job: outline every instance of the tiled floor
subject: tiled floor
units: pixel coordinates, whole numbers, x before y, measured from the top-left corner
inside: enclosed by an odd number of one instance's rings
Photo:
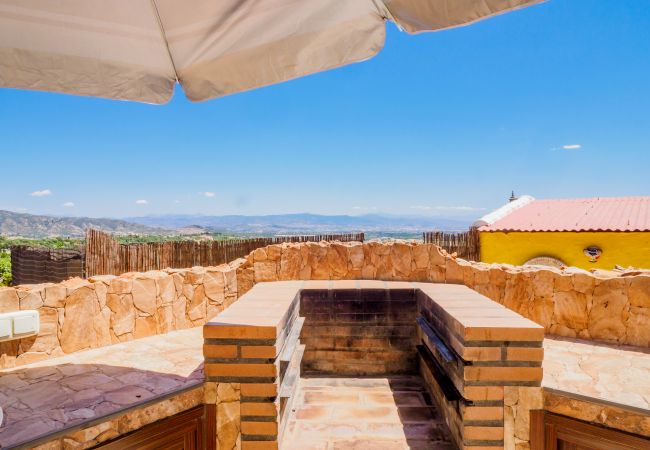
[[[650,411],[650,349],[625,346],[609,345],[601,343],[573,339],[553,338],[544,339],[545,354],[543,364],[544,374],[543,383],[544,387],[621,405],[628,406]]]
[[[403,376],[384,378],[301,378],[297,396],[286,427],[282,448],[289,450],[396,450],[407,449],[450,450],[454,448],[450,441],[449,431],[426,391],[419,377]]]
[[[203,379],[202,328],[198,327],[192,329],[177,331],[77,353],[16,368],[0,371],[0,404],[4,411],[4,420],[0,427],[0,448],[14,445],[91,421],[202,383]]]
[[[203,382],[202,331],[199,327],[83,352],[0,372],[0,404],[4,410],[4,420],[0,429],[0,447],[17,444],[54,432],[73,427]],[[419,377],[393,377],[389,378],[303,378],[286,431],[283,448],[305,450],[450,449],[449,432],[427,395]],[[545,338],[544,387],[644,410],[650,410],[650,350],[568,339]]]

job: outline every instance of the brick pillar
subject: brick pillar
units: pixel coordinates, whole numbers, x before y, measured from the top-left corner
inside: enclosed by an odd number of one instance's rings
[[[217,450],[237,448],[241,445],[242,450],[277,449],[278,421],[277,387],[278,366],[275,328],[261,327],[211,326],[207,324],[204,329],[204,350],[206,383],[215,394],[209,399],[216,404],[217,436]]]
[[[288,283],[259,284],[225,311],[214,318],[204,326],[204,346],[206,389],[206,404],[216,405],[216,441],[218,450],[240,448],[244,450],[277,450],[280,433],[281,413],[285,410],[281,389],[287,389],[282,383],[292,364],[288,364],[287,358],[301,357],[300,353],[295,351],[299,330],[297,316],[298,283]]]
[[[513,393],[529,398],[537,397],[541,390],[544,328],[464,286],[436,285],[421,284],[422,289],[417,293],[419,312],[418,322],[421,344],[419,348],[422,374],[444,415],[459,448],[467,450],[486,450],[490,448],[514,448],[515,434],[512,417]]]

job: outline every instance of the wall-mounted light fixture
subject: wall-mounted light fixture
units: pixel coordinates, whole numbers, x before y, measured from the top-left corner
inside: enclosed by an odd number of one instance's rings
[[[589,246],[583,250],[584,254],[589,258],[589,262],[596,263],[598,260],[602,254],[602,249],[596,246]]]

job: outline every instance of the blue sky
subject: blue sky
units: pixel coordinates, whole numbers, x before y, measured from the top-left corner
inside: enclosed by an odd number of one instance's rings
[[[203,103],[189,103],[179,88],[169,105],[159,106],[8,89],[0,90],[0,151],[3,181],[0,209],[52,214],[120,217],[160,213],[251,214],[306,212],[329,214],[385,213],[475,217],[504,203],[512,189],[541,198],[640,195],[650,195],[650,11],[647,0],[552,0],[546,3],[458,29],[412,36],[398,31],[389,23],[385,49],[372,60],[282,84]]]

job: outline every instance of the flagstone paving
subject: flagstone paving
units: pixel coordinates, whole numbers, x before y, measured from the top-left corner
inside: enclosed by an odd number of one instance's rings
[[[385,450],[408,449],[450,450],[455,447],[451,444],[449,431],[442,417],[426,391],[421,379],[415,375],[383,378],[304,378],[300,380],[297,397],[294,402],[283,440],[283,450]]]
[[[650,411],[650,349],[626,346],[612,345],[574,339],[558,338],[545,338],[544,343],[545,353],[543,363],[543,387],[591,398],[623,406],[637,408]]]
[[[202,328],[198,327],[81,352],[12,369],[0,370],[0,400],[4,413],[4,420],[0,429],[0,448],[11,446],[79,425],[97,418],[104,417],[203,383]]]
[[[0,400],[5,416],[0,431],[0,447],[12,446],[67,429],[71,429],[202,384],[203,380],[202,329],[198,327],[81,352],[19,367],[0,371]],[[451,449],[448,430],[418,377],[390,377],[384,378],[302,378],[284,437],[284,448],[306,450],[371,449]],[[545,353],[543,386],[547,389],[637,410],[650,411],[650,350],[562,338],[546,338],[544,342]]]

